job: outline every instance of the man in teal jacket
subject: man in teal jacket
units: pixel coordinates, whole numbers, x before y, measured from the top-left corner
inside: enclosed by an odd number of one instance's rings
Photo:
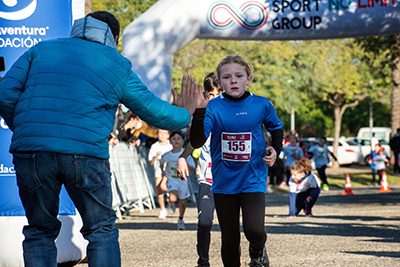
[[[70,37],[41,42],[22,55],[7,73],[0,85],[0,113],[13,133],[10,151],[13,155],[20,197],[25,210],[29,225],[24,227],[23,231],[25,238],[23,245],[25,266],[57,266],[57,250],[54,242],[59,233],[61,225],[57,218],[59,203],[59,193],[63,183],[83,219],[82,235],[89,241],[87,252],[89,266],[121,266],[118,238],[118,231],[114,226],[116,217],[112,206],[111,176],[109,168],[108,136],[113,130],[116,109],[119,103],[123,103],[142,119],[150,124],[162,129],[180,129],[187,126],[196,107],[196,96],[197,86],[191,78],[183,79],[181,95],[174,106],[160,99],[150,92],[131,69],[131,62],[116,51],[120,28],[118,20],[109,12],[99,11],[90,14],[82,19],[75,21]]]

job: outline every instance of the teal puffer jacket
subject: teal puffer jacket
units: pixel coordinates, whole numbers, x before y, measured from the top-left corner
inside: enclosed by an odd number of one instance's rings
[[[107,24],[90,17],[86,17],[75,22],[70,38],[64,38],[41,42],[22,55],[7,73],[0,85],[0,113],[13,133],[10,152],[28,152],[40,151],[90,156],[105,159],[109,157],[107,136],[112,132],[118,103],[123,103],[143,120],[156,127],[164,129],[182,129],[190,123],[190,114],[187,109],[175,107],[157,97],[145,86],[131,69],[131,62],[117,52],[111,31]]]

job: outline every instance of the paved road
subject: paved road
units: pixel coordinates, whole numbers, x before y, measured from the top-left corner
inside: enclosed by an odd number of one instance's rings
[[[268,235],[267,244],[272,267],[288,266],[400,266],[400,186],[391,186],[392,193],[379,193],[379,188],[370,187],[354,188],[355,195],[341,196],[342,190],[331,190],[327,192],[322,192],[318,201],[313,210],[315,217],[306,217],[302,214],[293,220],[287,220],[288,206],[288,198],[287,193],[276,193],[266,195],[266,228]],[[134,266],[172,266],[179,267],[196,266],[196,232],[197,226],[196,209],[194,203],[188,203],[188,207],[185,217],[186,231],[176,231],[177,214],[170,216],[164,221],[157,220],[159,210],[147,210],[142,214],[135,212],[123,220],[117,222],[117,226],[120,230],[120,240],[123,266],[129,267]],[[220,255],[220,232],[217,219],[213,228],[210,255],[211,266],[222,266]],[[242,266],[248,266],[248,243],[242,233]],[[88,266],[79,263],[79,267]]]

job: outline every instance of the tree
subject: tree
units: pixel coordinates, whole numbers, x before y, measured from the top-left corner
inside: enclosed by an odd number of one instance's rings
[[[85,14],[91,13],[92,11],[92,0],[85,0]]]
[[[367,52],[363,58],[364,61],[371,65],[376,65],[378,61],[380,66],[376,69],[375,76],[376,76],[384,80],[385,77],[391,77],[391,82],[392,86],[391,91],[391,123],[392,133],[394,133],[400,127],[400,55],[400,34],[395,35],[367,37],[358,39],[357,41],[366,52]],[[381,72],[380,70],[385,70],[385,66],[390,66],[391,74]]]
[[[122,44],[122,33],[126,26],[130,24],[134,19],[138,17],[158,1],[159,0],[92,0],[92,11],[98,11],[102,10],[107,11],[111,13],[120,21],[121,31],[118,48],[121,52]],[[84,0],[89,1],[91,0]]]
[[[337,39],[333,40],[320,40],[311,42],[307,41],[308,47],[305,48],[305,60],[309,62],[303,64],[312,68],[313,78],[309,82],[309,89],[319,96],[321,100],[327,100],[333,107],[334,129],[334,135],[333,152],[337,155],[338,141],[340,135],[342,118],[347,108],[358,105],[357,95],[361,93],[363,87],[361,83],[362,80],[359,71],[360,63],[357,59],[359,48],[351,39]],[[336,161],[334,167],[339,165]]]

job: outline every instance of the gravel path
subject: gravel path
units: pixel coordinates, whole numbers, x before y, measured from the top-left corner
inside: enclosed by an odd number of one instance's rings
[[[289,266],[400,266],[400,186],[390,186],[392,193],[380,193],[378,188],[371,187],[353,188],[355,195],[340,195],[344,190],[332,190],[321,193],[316,205],[313,209],[314,217],[306,217],[300,214],[295,220],[287,220],[288,206],[288,192],[283,192],[266,195],[266,230],[268,234],[267,247],[272,267]],[[194,203],[189,203],[185,216],[186,231],[177,231],[177,213],[162,221],[157,219],[159,209],[153,210],[147,210],[142,214],[135,212],[121,221],[117,221],[117,226],[120,230],[120,242],[122,258],[122,266],[126,267],[137,266],[168,266],[181,267],[196,266],[197,257],[196,249],[197,210]],[[215,224],[212,231],[212,238],[210,252],[210,260],[211,266],[223,266],[220,257],[220,233],[217,218]],[[249,261],[248,252],[248,243],[242,232],[242,266],[247,266]],[[88,265],[81,263],[77,267],[83,267]]]

